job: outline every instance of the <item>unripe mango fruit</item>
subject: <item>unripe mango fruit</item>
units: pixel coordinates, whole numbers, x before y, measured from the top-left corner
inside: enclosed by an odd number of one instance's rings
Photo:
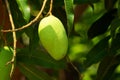
[[[4,47],[3,48],[2,47],[0,52],[0,80],[10,80],[10,72],[11,72],[12,64],[7,64],[9,61],[11,61],[13,55],[12,49],[10,47],[7,47],[7,46]],[[7,64],[7,65],[6,64]]]
[[[60,59],[64,58],[67,52],[68,46],[68,39],[66,33],[66,32],[62,23],[58,18],[52,15],[49,16],[44,18],[40,21],[38,31],[39,37],[41,42],[43,46],[51,56],[52,57],[56,60],[60,60]]]

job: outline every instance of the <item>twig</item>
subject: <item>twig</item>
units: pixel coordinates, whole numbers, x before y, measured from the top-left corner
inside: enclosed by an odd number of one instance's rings
[[[14,70],[14,63],[16,56],[16,43],[17,39],[16,36],[16,32],[12,32],[13,34],[13,48],[14,48],[13,52],[13,56],[11,61],[7,63],[11,63],[12,65],[12,67],[10,75],[11,77]],[[12,28],[13,31],[15,28],[15,27],[12,17],[10,9],[9,4],[7,0],[5,0],[6,5],[9,16],[10,21]]]
[[[51,0],[50,4],[50,8],[47,14],[48,15],[52,15],[52,10],[53,4],[53,0]]]
[[[30,26],[39,20],[40,17],[45,7],[47,0],[44,0],[42,7],[40,11],[36,17],[31,21],[27,24],[19,28],[12,30],[0,30],[3,32],[13,32],[21,30]]]
[[[77,67],[73,64],[68,56],[66,56],[67,61],[69,62],[74,69],[79,75],[80,80],[82,80],[82,76],[80,72]]]

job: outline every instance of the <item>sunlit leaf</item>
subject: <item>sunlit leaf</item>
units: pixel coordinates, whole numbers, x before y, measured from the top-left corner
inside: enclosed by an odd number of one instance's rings
[[[67,17],[67,21],[68,29],[68,33],[69,35],[73,27],[74,16],[73,5],[73,0],[64,0],[65,8],[66,13]]]
[[[19,10],[19,6],[18,6],[16,1],[15,0],[11,0],[9,1],[10,7],[10,8],[12,15],[13,20],[16,28],[18,27],[22,27],[21,26],[26,24],[26,23],[21,11]]]
[[[27,2],[29,0],[16,0],[20,10],[21,10],[22,13],[25,20],[28,22],[30,18],[30,9]]]

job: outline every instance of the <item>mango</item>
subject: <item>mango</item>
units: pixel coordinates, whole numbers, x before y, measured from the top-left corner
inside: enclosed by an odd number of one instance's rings
[[[60,60],[65,57],[66,53],[67,53],[68,45],[68,40],[66,32],[62,23],[58,18],[52,15],[48,15],[50,16],[45,17],[40,21],[38,29],[38,33],[40,40],[40,41],[43,46],[47,51],[50,55],[52,57],[56,60]]]

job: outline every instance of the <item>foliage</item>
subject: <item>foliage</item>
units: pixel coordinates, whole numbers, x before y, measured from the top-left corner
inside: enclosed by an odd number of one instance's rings
[[[23,75],[25,76],[26,80],[119,80],[120,78],[120,66],[119,68],[120,60],[120,0],[65,0],[53,0],[52,14],[57,17],[61,20],[65,28],[68,35],[69,43],[68,41],[69,46],[66,57],[64,59],[58,60],[59,61],[53,59],[44,48],[40,42],[38,34],[38,29],[39,21],[46,16],[49,11],[50,5],[50,0],[47,0],[47,2],[43,11],[41,15],[37,21],[30,26],[21,30],[16,31],[17,40],[16,59],[16,64],[15,68],[18,68]],[[8,0],[14,23],[15,24],[15,28],[19,28],[24,25],[27,24],[35,18],[40,10],[43,4],[43,0]],[[0,34],[0,47],[9,46],[13,47],[13,41],[12,32],[7,32],[5,33],[1,31]],[[10,23],[8,20],[9,18],[3,18],[1,16],[2,15],[4,16],[2,12],[6,13],[8,17],[8,13],[3,11],[0,12],[0,29],[2,30],[7,29],[11,29]],[[1,0],[0,3],[1,4],[5,6],[5,1]],[[3,9],[7,10],[7,9],[3,7]],[[5,25],[8,24],[7,26]]]

